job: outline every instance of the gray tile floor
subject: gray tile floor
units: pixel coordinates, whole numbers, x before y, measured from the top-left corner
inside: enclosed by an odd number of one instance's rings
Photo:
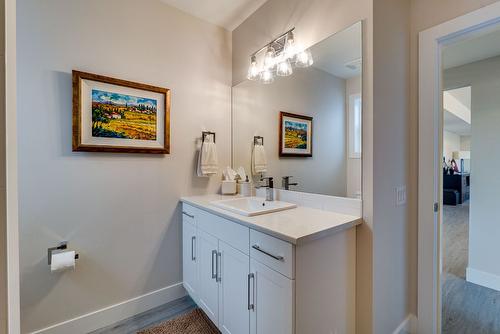
[[[468,256],[468,241],[469,211],[468,202],[464,205],[455,206],[443,206],[443,264],[442,287],[442,334],[500,334],[500,292],[467,282],[465,278]]]
[[[175,318],[192,310],[197,307],[190,297],[184,297],[153,309],[124,320],[107,327],[94,331],[88,334],[135,334],[137,331],[151,327],[163,322]]]

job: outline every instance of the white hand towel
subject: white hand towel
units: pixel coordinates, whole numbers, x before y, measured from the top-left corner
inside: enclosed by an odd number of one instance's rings
[[[207,136],[201,147],[199,153],[197,171],[197,175],[201,177],[213,175],[213,174],[217,174],[218,170],[218,161],[217,154],[216,145],[213,141],[212,136]]]
[[[267,172],[267,162],[266,153],[263,145],[254,145],[254,147],[252,157],[252,171],[253,175],[256,175],[260,173],[264,173]]]

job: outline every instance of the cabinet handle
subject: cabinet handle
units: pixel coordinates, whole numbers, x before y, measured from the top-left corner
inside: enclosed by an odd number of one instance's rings
[[[192,236],[191,241],[191,245],[192,257],[192,261],[196,261],[196,257],[194,247],[195,249],[195,244],[196,236]]]
[[[259,245],[254,245],[251,247],[258,251],[275,259],[279,261],[284,261],[284,257],[279,255],[275,255],[267,251],[262,249]]]
[[[217,256],[216,267],[216,280],[217,282],[221,282],[221,265],[222,259],[221,261],[222,255],[222,254],[220,251]]]
[[[193,219],[195,218],[194,215],[191,215],[184,211],[182,211],[182,214],[185,215],[190,218]]]
[[[251,295],[250,280],[252,280],[252,291],[256,290],[255,289],[255,278],[253,273],[249,273],[247,279],[248,277],[248,287],[247,291],[248,301],[248,310],[254,310],[255,308],[253,301],[253,297],[252,300],[252,304],[250,300],[251,299]]]
[[[217,250],[212,250],[212,266],[211,264],[212,272],[212,279],[216,279],[217,275],[216,271],[214,271],[214,254],[216,259],[215,262],[217,261]],[[217,268],[216,269],[217,271]]]

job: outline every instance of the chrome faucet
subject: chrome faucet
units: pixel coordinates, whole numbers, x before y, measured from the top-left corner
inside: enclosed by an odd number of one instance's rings
[[[263,187],[266,187],[266,201],[274,201],[274,186],[273,177],[263,177],[262,176],[261,181],[267,180],[267,184]]]
[[[297,183],[290,183],[290,178],[292,178],[292,176],[283,176],[282,179],[282,185],[283,189],[288,190],[290,186],[296,186],[299,184]]]

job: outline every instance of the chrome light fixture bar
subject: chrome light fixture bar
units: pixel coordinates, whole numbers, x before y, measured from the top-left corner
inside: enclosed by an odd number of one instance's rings
[[[295,28],[292,28],[279,36],[255,52],[250,57],[250,66],[246,77],[250,80],[259,81],[265,84],[269,84],[273,82],[276,75],[285,77],[293,73],[293,64],[297,67],[307,67],[313,65],[313,58],[309,49],[301,49],[295,44],[294,32]],[[263,54],[263,57],[259,63],[258,57]]]

